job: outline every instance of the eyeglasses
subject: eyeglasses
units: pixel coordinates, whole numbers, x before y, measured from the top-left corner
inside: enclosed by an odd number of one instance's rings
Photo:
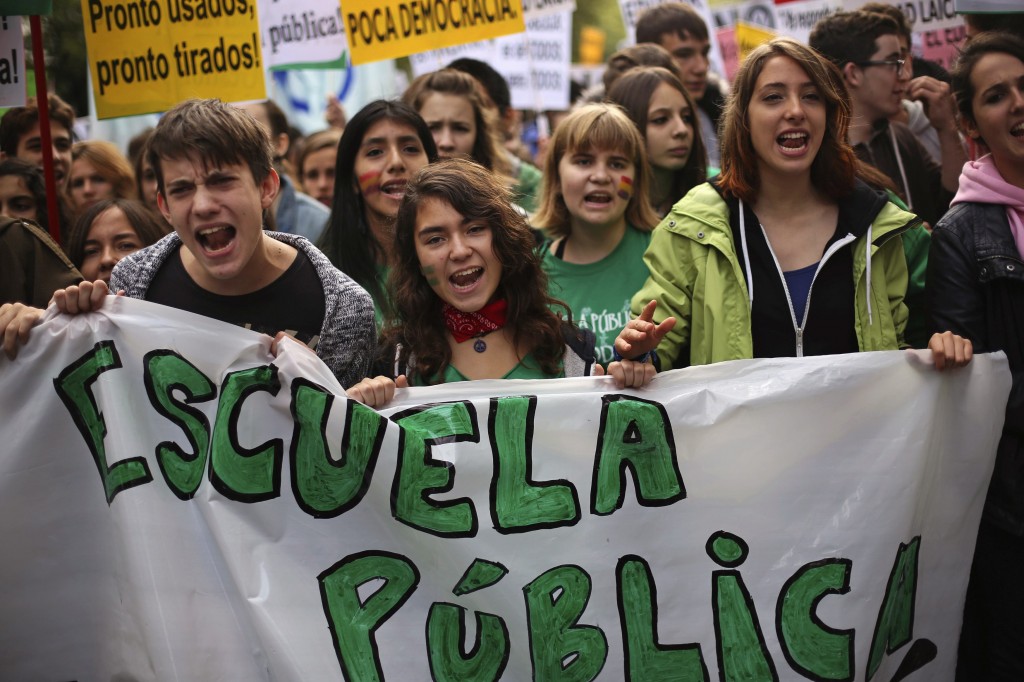
[[[906,62],[906,59],[896,59],[892,60],[872,60],[854,63],[858,66],[864,67],[875,66],[886,66],[892,68],[897,73],[901,72]]]

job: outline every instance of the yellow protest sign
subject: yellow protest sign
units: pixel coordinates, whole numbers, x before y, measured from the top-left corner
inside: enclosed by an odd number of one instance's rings
[[[106,118],[164,111],[184,99],[192,97],[218,97],[228,102],[265,97],[264,73],[261,55],[256,0],[81,0],[83,20],[98,118]]]
[[[776,33],[761,27],[741,22],[737,22],[735,26],[735,36],[740,56],[741,63],[751,51],[760,45],[765,43],[776,37]]]
[[[345,0],[342,7],[352,63],[359,64],[405,56],[424,51],[482,40],[525,31],[525,26],[521,0]]]

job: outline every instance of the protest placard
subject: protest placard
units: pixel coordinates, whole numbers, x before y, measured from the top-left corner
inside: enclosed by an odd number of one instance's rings
[[[563,110],[569,108],[569,73],[572,45],[572,12],[562,12],[528,19],[526,33],[499,38],[495,42],[495,58],[492,63],[498,71],[504,75],[509,84],[513,108],[536,110]]]
[[[265,96],[264,75],[255,0],[81,0],[90,71],[98,119],[163,111],[188,97],[218,97],[226,101],[261,99]]]
[[[325,3],[321,0],[260,0],[258,5],[265,69],[325,68],[329,66],[344,66],[347,48],[340,3]]]
[[[26,76],[24,54],[24,37],[22,31],[21,16],[0,16],[0,107],[10,107],[25,105],[28,80]]]
[[[568,108],[572,41],[572,11],[552,12],[551,5],[567,5],[575,3],[537,3],[524,3],[526,18],[526,32],[410,55],[414,77],[439,69],[459,58],[472,58],[491,64],[509,83],[512,108],[535,110],[560,110]]]
[[[0,563],[0,679],[358,680],[575,679],[585,680],[904,679],[951,680],[972,549],[1001,426],[1011,380],[1003,354],[977,356],[965,370],[940,373],[913,351],[724,363],[664,373],[643,391],[616,391],[608,378],[472,382],[402,391],[382,413],[348,401],[325,365],[294,343],[272,358],[269,337],[147,302],[111,297],[100,313],[47,318],[14,362],[0,357],[0,541],[9,560]]]
[[[811,29],[820,20],[836,12],[844,9],[843,0],[775,0],[775,24],[778,34],[791,37],[807,45]]]
[[[738,70],[740,63],[739,49],[736,36],[736,30],[735,26],[731,25],[717,29],[716,34],[720,48],[723,60],[724,75],[727,81],[732,82]]]
[[[767,30],[759,26],[742,22],[738,22],[735,27],[735,34],[739,56],[740,64],[750,52],[757,47],[773,39],[776,35],[773,31]]]
[[[415,77],[441,69],[453,61],[460,58],[471,58],[493,64],[497,58],[496,38],[469,43],[416,53],[408,56]]]
[[[529,21],[530,19],[552,14],[573,13],[576,8],[576,0],[523,0],[522,3],[525,21]]]
[[[410,55],[432,49],[457,45],[524,31],[525,25],[521,0],[346,0],[342,9],[352,62],[358,64]]]

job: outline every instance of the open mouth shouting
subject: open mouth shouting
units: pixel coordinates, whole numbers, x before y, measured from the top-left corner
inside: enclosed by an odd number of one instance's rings
[[[480,280],[484,273],[484,268],[477,266],[476,267],[468,268],[456,272],[449,276],[448,281],[456,292],[462,293],[471,291]]]
[[[1024,139],[1024,121],[1022,121],[1013,126],[1010,130],[1010,134],[1016,138],[1020,139]]]
[[[776,138],[777,144],[787,153],[800,153],[807,150],[809,142],[809,135],[805,132],[788,132],[780,135]]]
[[[219,225],[199,230],[197,234],[197,242],[206,254],[216,255],[229,247],[235,238],[236,232],[234,227],[223,225]]]
[[[400,201],[404,196],[406,190],[407,180],[403,179],[393,180],[380,184],[380,193],[396,201]]]
[[[600,208],[604,208],[610,205],[613,200],[613,195],[609,192],[598,191],[589,193],[584,196],[584,201],[588,206]]]

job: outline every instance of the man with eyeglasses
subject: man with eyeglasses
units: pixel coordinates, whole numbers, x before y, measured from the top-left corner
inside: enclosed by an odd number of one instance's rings
[[[809,44],[839,66],[851,98],[852,116],[849,139],[860,159],[877,168],[890,178],[908,206],[927,223],[934,225],[945,212],[958,186],[960,172],[967,158],[957,131],[954,104],[947,84],[932,78],[910,80],[910,71],[901,55],[900,28],[892,18],[872,11],[837,12],[819,21],[811,32]],[[923,101],[930,122],[938,134],[941,154],[941,165],[934,160],[909,129],[901,123],[891,123],[889,119],[900,112],[904,97]]]
[[[932,124],[928,117],[929,109],[923,99],[912,99],[912,92],[933,79],[949,84],[951,79],[949,72],[939,63],[916,56],[911,53],[912,37],[912,27],[905,14],[899,7],[881,2],[867,2],[860,10],[886,15],[895,21],[900,30],[898,38],[900,43],[901,58],[905,60],[904,69],[909,69],[908,93],[903,100],[901,110],[895,116],[889,117],[891,121],[904,123],[917,137],[937,163],[941,163],[941,148],[937,129]]]

